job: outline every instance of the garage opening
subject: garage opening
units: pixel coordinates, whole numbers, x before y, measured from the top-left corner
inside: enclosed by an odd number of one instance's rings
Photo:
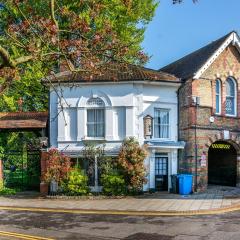
[[[209,149],[208,156],[208,182],[209,184],[213,184],[227,186],[236,186],[237,166],[237,153],[235,148],[230,143],[222,141],[217,141],[212,144]]]

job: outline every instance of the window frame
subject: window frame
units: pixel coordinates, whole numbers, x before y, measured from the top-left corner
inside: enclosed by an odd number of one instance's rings
[[[216,102],[215,110],[215,114],[220,115],[222,112],[222,83],[220,79],[216,79],[215,86],[215,104]],[[219,84],[219,91],[217,94],[217,84]],[[218,107],[219,111],[217,111],[217,105],[218,103]],[[217,95],[218,97],[218,102],[217,99]]]
[[[171,139],[171,124],[170,113],[170,109],[164,108],[159,107],[161,108],[156,107],[158,108],[154,108],[154,112],[153,125],[153,137],[154,139],[169,140]],[[156,137],[156,125],[158,125],[159,128],[161,125],[162,124],[156,124],[156,117],[155,115],[156,111],[163,111],[168,112],[168,123],[169,124],[164,124],[165,127],[167,125],[168,127],[168,137],[164,137],[162,139],[159,135],[159,137]]]
[[[105,139],[106,133],[106,126],[105,128],[106,121],[105,104],[103,100],[101,98],[97,97],[91,97],[93,98],[89,98],[86,104],[86,139],[89,140],[93,139],[94,140],[101,140]],[[102,110],[103,112],[103,122],[95,121],[95,119],[94,118],[94,122],[89,123],[88,118],[88,111],[91,110],[95,111]],[[101,124],[102,124],[103,130],[103,136],[89,136],[88,133],[89,125],[92,124],[96,129],[96,125]],[[92,100],[96,100],[101,102],[103,104],[99,105],[94,104],[92,105],[91,105],[88,103]],[[96,116],[96,112],[94,115]],[[96,130],[95,132],[97,132]]]
[[[225,112],[226,116],[235,117],[237,116],[237,85],[235,79],[232,77],[228,77],[226,80],[225,86],[226,92],[225,107]],[[226,102],[228,97],[234,98],[233,99],[234,107],[233,111],[234,109],[234,113],[232,114],[227,113],[226,110]],[[227,83],[228,81],[232,81],[234,88],[234,96],[231,96],[227,95]]]

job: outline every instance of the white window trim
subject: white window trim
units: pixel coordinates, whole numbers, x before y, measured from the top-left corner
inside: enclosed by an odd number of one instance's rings
[[[219,103],[218,101],[219,107],[219,112],[216,111],[217,107],[216,107],[215,109],[215,114],[217,115],[221,115],[222,111],[222,83],[220,79],[216,79],[215,92],[215,100],[217,95],[216,89],[217,81],[219,84],[219,95],[218,93],[219,99]],[[217,106],[217,102],[216,101],[216,105]]]
[[[226,114],[228,113],[224,114],[229,117],[236,117],[237,115],[237,87],[236,80],[232,77],[228,77],[227,80],[230,79],[233,81],[234,85],[234,114]],[[226,93],[226,97],[227,99],[227,95]],[[226,86],[225,87],[226,89]],[[225,108],[226,110],[226,107]]]
[[[100,140],[105,140],[106,136],[106,107],[102,105],[103,106],[99,106],[99,107],[95,105],[91,106],[92,105],[86,105],[86,111],[85,109],[86,115],[86,124],[85,122],[86,130],[86,137],[85,135],[84,140],[93,140],[95,141]],[[104,136],[102,137],[92,137],[88,136],[88,126],[87,111],[90,110],[103,110],[104,112]],[[104,102],[101,98],[97,97],[95,98],[98,98]],[[93,98],[89,98],[87,102],[92,99]]]
[[[157,140],[170,141],[171,139],[171,119],[170,114],[171,110],[170,112],[171,109],[166,108],[156,107],[155,109],[154,107],[154,111],[153,126],[153,136],[152,140]],[[169,115],[169,122],[168,127],[169,125],[168,132],[168,136],[170,137],[166,138],[159,138],[155,137],[155,111],[157,110],[161,110],[168,111]]]

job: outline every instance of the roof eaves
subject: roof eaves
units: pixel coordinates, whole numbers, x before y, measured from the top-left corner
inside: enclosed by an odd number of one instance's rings
[[[230,43],[234,41],[235,35],[237,35],[236,32],[231,32],[226,38],[225,40],[221,45],[207,60],[203,65],[202,63],[202,65],[197,72],[193,74],[192,78],[194,79],[198,79],[217,58],[229,45]]]

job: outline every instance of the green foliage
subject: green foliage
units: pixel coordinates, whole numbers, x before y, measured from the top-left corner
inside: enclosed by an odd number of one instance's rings
[[[14,189],[9,188],[5,187],[1,189],[0,192],[0,196],[9,195],[15,195],[17,191]]]
[[[98,163],[100,170],[101,173],[103,174],[107,174],[116,170],[117,168],[117,161],[116,157],[106,156],[102,157]]]
[[[134,137],[130,137],[130,138],[125,139],[122,144],[118,157],[118,164],[121,171],[124,176],[125,181],[128,187],[128,190],[133,193],[142,191],[143,184],[147,181],[145,177],[146,173],[146,170],[144,164],[144,159],[146,158],[147,154],[145,148],[141,147],[140,146],[138,142]]]
[[[17,191],[16,189],[12,189],[10,188],[4,187],[3,181],[0,181],[0,196],[9,195],[15,195]]]
[[[0,159],[2,160],[4,157],[4,147],[0,146]]]
[[[142,49],[141,44],[143,40],[145,30],[147,25],[152,19],[159,2],[158,0],[110,0],[75,1],[63,0],[56,0],[56,5],[60,9],[64,9],[67,13],[72,11],[78,15],[78,16],[92,27],[88,35],[94,35],[94,32],[98,31],[106,26],[106,23],[110,23],[113,31],[117,34],[119,39],[124,43],[126,43],[131,49],[130,54],[126,58],[133,62],[135,61],[134,56],[136,52]],[[32,15],[44,17],[49,17],[50,15],[49,1],[45,0],[28,0],[23,3],[25,4],[20,4],[20,8],[27,18],[31,19]],[[15,18],[17,19],[22,17],[18,10],[12,2],[13,1],[7,1],[6,6],[6,10],[5,8],[0,12],[1,24],[3,29],[6,27],[8,22]],[[15,54],[16,57],[21,55],[22,49],[17,48],[15,42],[7,36],[3,35],[2,38],[3,42],[8,41],[11,52]],[[60,29],[69,29],[71,19],[57,14],[57,17],[60,18],[59,25]],[[94,11],[95,15],[91,12],[95,7]]]
[[[112,157],[103,157],[99,163],[99,165],[101,173],[101,184],[103,187],[103,193],[106,195],[115,195],[113,196],[121,195],[125,195],[127,192],[124,176],[120,173],[117,167],[117,159]]]
[[[70,171],[67,178],[61,185],[65,193],[66,193],[70,195],[85,195],[89,193],[88,180],[88,178],[84,172],[77,168],[75,168],[71,170]]]
[[[5,159],[7,163],[6,167],[9,168],[9,164],[12,164],[17,166],[22,163],[22,161],[19,161],[20,157],[21,159],[22,157],[24,165],[26,163],[27,159],[27,150],[28,146],[33,146],[33,144],[35,148],[35,143],[37,139],[37,135],[35,133],[31,132],[23,132],[25,133],[17,132],[1,132],[0,135],[0,155],[1,159]],[[8,151],[9,153],[11,151],[17,151],[20,153],[13,155],[15,154],[8,155]]]
[[[80,56],[82,60],[86,56],[86,60],[81,62],[81,66],[85,66],[85,70],[89,69],[89,64],[97,66],[106,60],[106,55],[104,51],[107,49],[106,53],[113,51],[109,58],[115,61],[124,62],[139,64],[143,64],[145,57],[143,56],[141,44],[143,40],[146,27],[153,17],[158,4],[158,0],[101,0],[81,1],[55,0],[55,18],[58,22],[58,26],[54,25],[54,21],[51,17],[50,0],[34,0],[18,1],[8,0],[1,3],[0,14],[0,44],[8,53],[11,57],[12,62],[17,59],[32,56],[31,60],[19,64],[13,69],[9,68],[7,63],[2,75],[0,70],[0,84],[6,83],[6,90],[3,96],[0,96],[0,111],[17,111],[18,109],[16,102],[21,96],[24,100],[23,107],[24,110],[43,110],[47,109],[48,94],[41,81],[45,77],[51,73],[59,70],[59,58],[66,60],[66,54],[69,52],[64,47],[75,49],[79,45],[69,46],[74,43],[73,39],[81,43],[76,52],[81,52]],[[74,64],[76,59],[72,59],[74,54],[71,53],[67,58]],[[0,56],[0,65],[6,62]],[[94,52],[93,56],[85,54],[87,52]],[[61,47],[61,54],[57,53]],[[102,50],[104,53],[100,59]],[[95,61],[96,56],[99,60]],[[61,31],[57,31],[58,27]]]
[[[101,181],[103,188],[103,193],[107,195],[112,195],[116,196],[121,195],[125,195],[126,193],[126,186],[125,182],[124,177],[123,175],[120,175],[118,171],[113,171],[102,175],[101,177]]]
[[[48,105],[48,92],[41,82],[41,79],[47,74],[47,70],[43,68],[45,67],[43,63],[35,61],[34,65],[30,65],[24,68],[24,70],[19,81],[14,81],[11,86],[11,87],[6,90],[3,95],[0,96],[0,111],[18,111],[19,109],[17,102],[21,97],[23,99],[23,103],[22,110],[25,111],[43,111],[47,109]]]

